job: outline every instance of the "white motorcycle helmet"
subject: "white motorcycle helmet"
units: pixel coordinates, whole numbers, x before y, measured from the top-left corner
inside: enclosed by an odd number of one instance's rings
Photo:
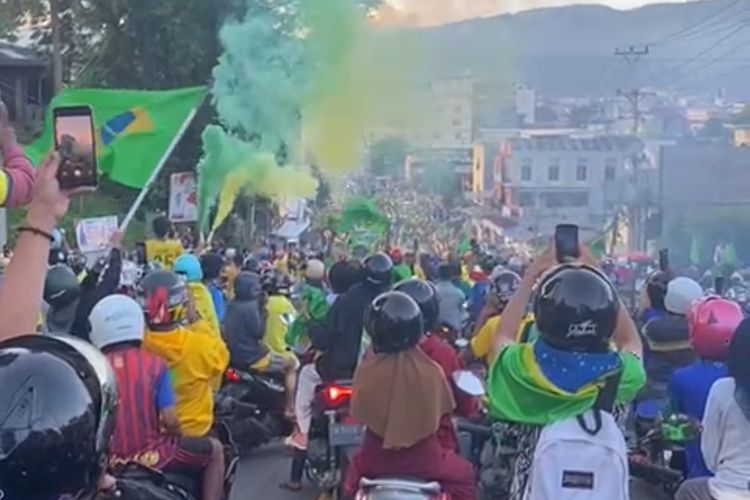
[[[685,316],[694,301],[704,296],[703,290],[697,282],[689,278],[683,277],[679,277],[672,280],[668,283],[667,290],[664,301],[665,307],[670,313]]]
[[[146,326],[142,308],[136,301],[124,295],[110,295],[98,302],[93,309],[89,317],[91,328],[90,337],[92,344],[101,349],[111,345],[123,342],[143,340]]]

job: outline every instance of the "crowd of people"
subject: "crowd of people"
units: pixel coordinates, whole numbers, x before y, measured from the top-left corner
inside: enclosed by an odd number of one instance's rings
[[[584,246],[575,262],[559,263],[552,247],[529,263],[483,253],[475,241],[466,254],[371,249],[365,258],[307,253],[281,247],[251,252],[225,248],[187,249],[170,235],[169,221],[162,217],[152,223],[156,237],[146,242],[137,263],[124,257],[121,234],[114,235],[109,256],[92,266],[77,264],[59,246],[54,232],[70,201],[55,179],[60,157],[53,152],[34,174],[7,128],[0,130],[7,205],[29,204],[12,257],[5,267],[0,292],[0,402],[0,494],[11,499],[90,498],[117,485],[117,468],[134,461],[162,471],[179,471],[199,476],[203,500],[223,499],[224,458],[222,444],[212,433],[214,397],[227,367],[281,375],[288,391],[285,416],[296,430],[284,440],[294,451],[307,449],[315,387],[326,380],[353,379],[352,417],[366,428],[364,441],[348,466],[342,490],[353,497],[362,479],[404,475],[437,482],[455,500],[476,499],[483,486],[474,463],[461,456],[453,418],[501,421],[517,445],[507,497],[513,500],[565,498],[569,489],[588,489],[611,498],[627,498],[628,471],[589,462],[586,470],[571,470],[602,443],[589,437],[587,448],[569,436],[579,424],[589,436],[607,435],[610,457],[621,458],[630,412],[638,425],[654,415],[684,415],[702,424],[700,436],[685,445],[684,482],[676,493],[677,500],[749,499],[750,445],[750,322],[735,302],[706,292],[694,281],[662,269],[648,278],[635,319],[600,264]],[[463,392],[453,377],[467,365],[486,373],[486,397],[481,399]],[[302,470],[294,465],[284,489],[301,490]],[[591,410],[597,423],[592,432],[583,423]],[[619,483],[624,496],[612,496]]]

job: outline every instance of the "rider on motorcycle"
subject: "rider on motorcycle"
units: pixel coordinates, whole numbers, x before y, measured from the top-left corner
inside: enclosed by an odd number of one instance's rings
[[[123,295],[110,295],[102,300],[93,308],[90,318],[92,343],[103,352],[114,370],[119,390],[119,401],[110,457],[110,465],[115,466],[135,462],[166,472],[198,473],[202,478],[202,499],[207,500],[219,500],[223,492],[224,460],[222,444],[214,438],[181,436],[180,426],[175,410],[176,398],[165,361],[142,348],[145,329],[143,311],[135,301]]]
[[[489,364],[494,335],[501,321],[502,314],[509,301],[520,285],[522,278],[512,271],[499,267],[490,276],[489,290],[485,298],[485,303],[477,323],[477,332],[470,342],[471,354],[474,358],[483,359]],[[533,314],[529,313],[524,316],[518,332],[518,342],[525,342],[529,340],[529,336],[534,323]]]
[[[674,371],[669,386],[669,411],[686,415],[697,421],[702,420],[709,391],[715,381],[727,375],[726,361],[728,354],[728,349],[737,327],[743,319],[742,309],[736,303],[714,296],[709,296],[694,303],[689,310],[687,317],[691,345],[699,359],[694,363]],[[700,442],[697,440],[687,444],[685,448],[688,478],[709,476],[710,472],[706,467],[700,448]]]
[[[448,383],[451,388],[456,404],[455,414],[461,417],[468,418],[474,415],[477,410],[477,402],[475,398],[458,389],[452,377],[453,373],[463,369],[463,365],[455,349],[438,336],[431,333],[437,327],[438,305],[437,293],[433,284],[416,278],[412,278],[397,285],[393,290],[407,294],[418,304],[423,316],[425,333],[419,343],[419,348],[441,367]],[[445,450],[458,451],[458,443],[451,415],[447,414],[442,417],[437,433],[439,439]]]
[[[329,308],[324,321],[311,321],[308,326],[308,331],[313,348],[321,352],[314,363],[304,366],[299,374],[297,392],[295,398],[295,412],[297,420],[297,430],[285,440],[287,444],[298,449],[307,449],[307,438],[311,421],[311,406],[315,393],[315,387],[323,381],[351,378],[363,353],[363,332],[365,312],[374,298],[390,287],[393,276],[393,264],[389,256],[384,253],[377,253],[365,258],[362,279],[337,298],[333,305]]]
[[[462,331],[464,316],[464,304],[467,298],[463,291],[455,284],[454,280],[460,276],[460,271],[458,265],[454,263],[443,263],[438,268],[438,278],[436,282],[439,304],[439,311],[438,320],[439,326],[445,326],[457,333]]]
[[[626,309],[621,303],[612,284],[594,267],[595,261],[584,247],[579,250],[585,264],[577,263],[557,265],[553,247],[532,263],[505,309],[494,342],[495,353],[488,380],[489,407],[492,418],[509,423],[518,444],[518,456],[514,461],[510,500],[522,499],[525,492],[536,445],[543,426],[577,415],[592,407],[597,397],[596,387],[614,371],[619,370],[621,374],[616,400],[620,404],[629,402],[645,382],[645,375],[641,361],[642,349],[636,328]],[[541,276],[541,281],[537,288],[534,309],[539,338],[529,343],[517,343],[518,330],[537,281]],[[620,352],[611,349],[613,340]]]
[[[220,278],[224,261],[220,254],[213,252],[208,252],[201,255],[200,262],[203,273],[203,281],[208,290],[211,297],[217,319],[220,324],[222,322],[226,309],[226,302],[223,290],[220,282]]]
[[[166,360],[176,395],[176,411],[182,434],[191,437],[206,436],[213,426],[213,385],[226,368],[229,360],[229,354],[223,340],[214,335],[211,327],[206,321],[199,319],[191,323],[194,313],[191,309],[189,294],[185,281],[172,271],[153,271],[142,279],[140,300],[148,327],[143,344],[146,349]]]
[[[206,321],[210,326],[213,333],[216,337],[220,337],[221,333],[220,324],[216,312],[211,294],[206,286],[203,282],[203,271],[199,259],[195,256],[191,254],[183,254],[175,260],[173,269],[175,273],[181,276],[186,280],[192,304],[202,320]]]
[[[637,398],[639,402],[637,412],[639,416],[650,419],[656,416],[667,399],[667,386],[674,370],[693,363],[696,358],[690,342],[686,316],[692,303],[703,296],[703,291],[698,283],[688,278],[678,277],[669,282],[664,300],[665,308],[668,314],[660,318],[653,319],[644,325],[642,332],[646,341],[647,353],[645,364],[647,376],[646,386]]]
[[[402,292],[386,292],[374,300],[366,315],[365,328],[372,341],[373,352],[366,355],[357,370],[353,383],[354,395],[351,404],[352,417],[366,426],[365,438],[361,448],[351,460],[344,486],[345,493],[351,495],[356,492],[361,477],[380,478],[392,475],[407,476],[440,483],[444,491],[454,500],[468,500],[476,498],[474,474],[471,465],[453,451],[446,450],[440,443],[438,432],[443,416],[453,413],[455,402],[442,370],[417,346],[425,330],[422,314],[416,302]]]
[[[658,319],[667,315],[664,303],[670,277],[667,272],[659,270],[651,274],[647,280],[645,289],[641,296],[641,303],[639,309],[639,317],[642,323],[645,324],[654,319]]]
[[[91,500],[99,488],[108,490],[114,487],[114,478],[105,474],[118,398],[115,377],[106,359],[90,344],[69,336],[56,337],[37,335],[27,335],[0,342],[0,406],[6,410],[0,422],[0,441],[3,449],[0,455],[0,491],[3,497],[12,500],[58,499],[67,495],[74,499]]]
[[[296,371],[298,367],[298,361],[294,354],[287,347],[285,337],[291,323],[297,313],[295,308],[289,299],[291,284],[291,279],[280,270],[271,268],[261,275],[261,287],[266,296],[264,313],[265,323],[263,342],[270,351],[268,369],[260,368],[260,371],[273,371],[274,357],[283,358],[283,370],[285,377],[286,393],[287,397],[286,414],[289,419],[294,419],[294,392],[296,385]]]

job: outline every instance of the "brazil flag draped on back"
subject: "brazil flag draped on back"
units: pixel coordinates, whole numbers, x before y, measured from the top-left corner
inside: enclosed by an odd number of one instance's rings
[[[107,175],[112,181],[134,188],[142,188],[181,127],[190,112],[199,104],[207,89],[201,86],[167,91],[151,91],[69,88],[62,91],[55,97],[49,107],[42,135],[27,148],[27,152],[36,165],[53,147],[53,130],[52,109],[59,106],[89,105],[93,110],[95,124],[99,170]]]

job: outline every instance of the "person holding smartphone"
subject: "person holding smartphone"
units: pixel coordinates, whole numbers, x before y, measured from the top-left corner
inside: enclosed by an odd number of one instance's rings
[[[35,176],[30,160],[25,154],[23,148],[18,144],[14,128],[10,124],[6,106],[0,100],[0,152],[2,156],[2,171],[0,171],[0,206],[7,207],[19,207],[28,204],[31,200]]]

